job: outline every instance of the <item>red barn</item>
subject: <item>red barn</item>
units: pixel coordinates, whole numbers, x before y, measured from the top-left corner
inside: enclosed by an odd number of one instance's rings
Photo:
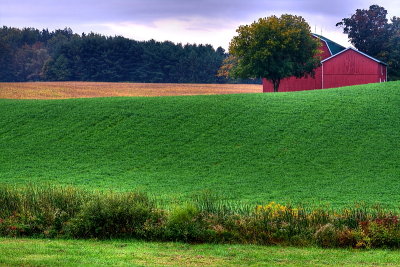
[[[387,81],[387,64],[376,59],[351,47],[346,48],[320,35],[313,34],[313,37],[319,39],[322,44],[321,48],[322,52],[322,57],[321,66],[316,69],[314,78],[309,76],[301,78],[291,77],[281,80],[279,90],[284,92],[331,88],[345,86],[372,83],[383,82]],[[263,78],[263,92],[273,92],[273,84],[269,81]]]

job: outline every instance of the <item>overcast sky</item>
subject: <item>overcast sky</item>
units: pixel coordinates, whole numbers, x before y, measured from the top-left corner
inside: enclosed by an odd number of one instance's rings
[[[19,27],[47,28],[51,30],[69,27],[75,32],[79,33],[91,31],[113,36],[120,35],[137,40],[146,40],[153,39],[161,41],[168,40],[178,43],[209,43],[216,47],[221,46],[227,50],[230,41],[235,34],[236,28],[240,25],[249,24],[261,17],[286,13],[303,16],[311,26],[313,32],[321,33],[325,36],[347,47],[347,36],[341,33],[341,29],[336,28],[335,24],[345,17],[349,17],[357,8],[366,9],[372,4],[377,4],[386,8],[389,13],[389,17],[400,16],[400,0],[257,0],[0,0],[0,25]]]

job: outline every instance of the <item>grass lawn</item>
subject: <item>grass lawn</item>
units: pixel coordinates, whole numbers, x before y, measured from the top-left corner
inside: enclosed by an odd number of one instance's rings
[[[369,204],[381,203],[385,206],[395,208],[400,202],[400,144],[399,140],[400,124],[400,82],[387,83],[293,93],[158,97],[146,98],[101,98],[54,100],[0,100],[0,182],[12,184],[42,183],[59,184],[69,184],[91,188],[127,191],[139,189],[167,202],[188,198],[194,194],[204,191],[214,192],[226,199],[250,203],[267,203],[272,200],[281,203],[329,204],[336,208],[351,205],[358,201],[363,201]]]
[[[103,241],[81,240],[45,240],[0,238],[0,265],[47,266],[108,265],[149,266],[169,265],[176,266],[180,265],[189,266],[231,266],[235,265],[246,266],[356,266],[397,266],[400,261],[400,255],[397,251],[383,250],[358,250],[284,247],[270,247],[246,245],[192,245],[177,243],[156,243],[133,241]]]

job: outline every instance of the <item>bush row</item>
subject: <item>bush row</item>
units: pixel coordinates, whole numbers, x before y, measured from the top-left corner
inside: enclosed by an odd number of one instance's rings
[[[231,206],[207,195],[195,199],[191,202],[167,208],[160,208],[157,203],[144,194],[135,192],[105,192],[89,191],[72,187],[39,186],[19,187],[2,186],[0,190],[0,235],[16,237],[27,236],[53,238],[130,238],[163,241],[178,241],[194,243],[219,243],[272,244],[303,246],[318,245],[324,247],[384,248],[400,248],[400,226],[398,214],[378,208],[355,207],[338,211],[285,206],[273,202],[252,208],[242,205]]]

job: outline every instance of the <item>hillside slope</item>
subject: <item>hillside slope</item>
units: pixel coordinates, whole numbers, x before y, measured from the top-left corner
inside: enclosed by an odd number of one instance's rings
[[[263,203],[273,200],[279,202],[330,203],[338,207],[357,201],[378,202],[397,207],[400,198],[400,82],[293,93],[139,98],[104,98],[57,100],[0,100],[0,183],[63,183],[102,189],[127,190],[140,189],[167,200],[189,196],[208,189],[225,197],[252,203]]]

